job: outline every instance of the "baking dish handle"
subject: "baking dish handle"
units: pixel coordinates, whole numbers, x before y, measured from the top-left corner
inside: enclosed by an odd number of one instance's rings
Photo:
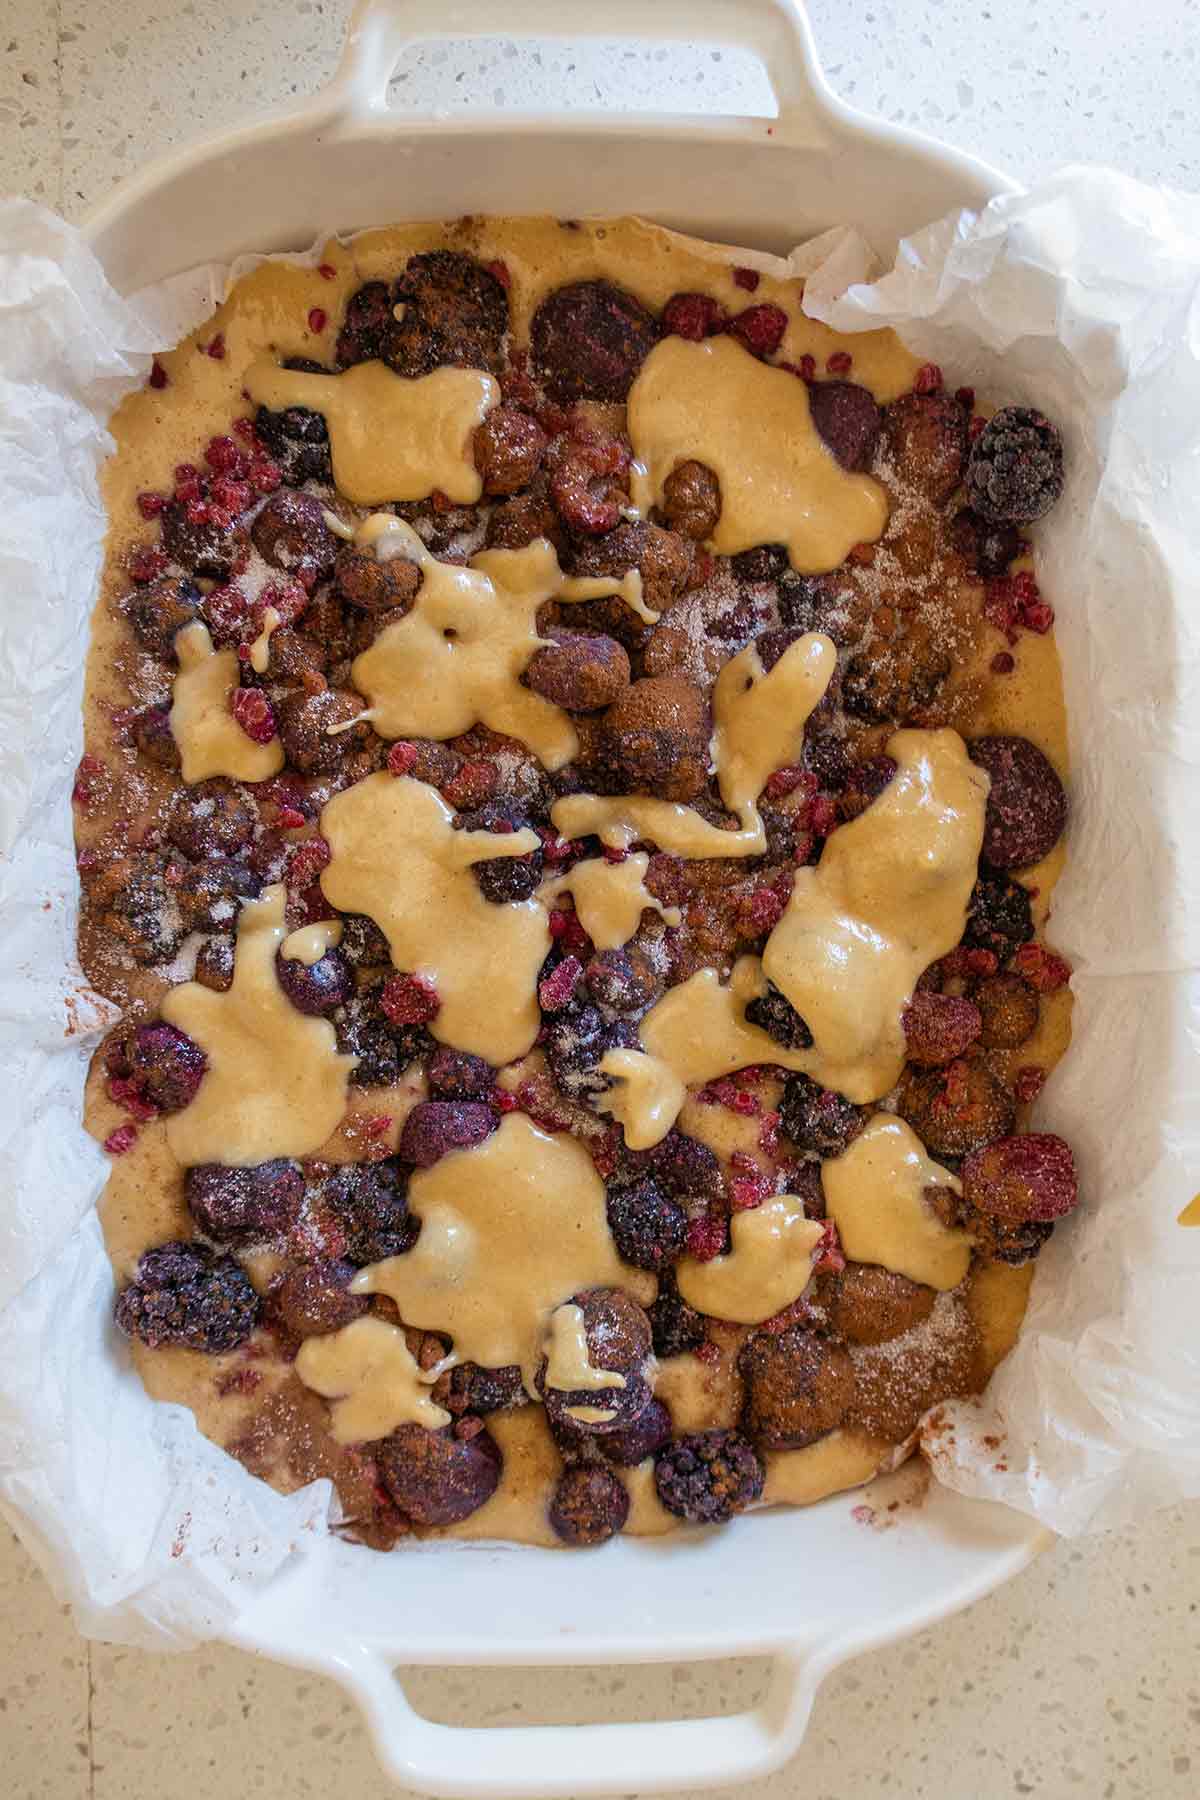
[[[351,118],[364,118],[387,110],[389,84],[403,51],[428,39],[500,36],[507,38],[602,38],[636,43],[713,42],[754,51],[766,69],[780,112],[774,135],[788,137],[789,127],[827,108],[830,97],[818,64],[802,0],[672,0],[606,0],[600,7],[577,0],[509,0],[498,10],[492,0],[359,0],[351,21],[342,61],[330,91],[338,111]]]
[[[566,1726],[474,1727],[444,1726],[422,1717],[410,1704],[395,1671],[382,1659],[366,1650],[342,1663],[341,1676],[363,1707],[383,1766],[395,1780],[422,1793],[472,1800],[561,1800],[561,1795],[586,1796],[662,1792],[725,1785],[769,1774],[793,1756],[805,1733],[816,1688],[830,1660],[811,1651],[777,1653],[768,1688],[758,1707],[738,1714],[704,1719]]]

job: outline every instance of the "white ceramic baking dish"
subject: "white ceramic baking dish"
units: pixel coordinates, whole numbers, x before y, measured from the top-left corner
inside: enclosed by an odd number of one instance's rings
[[[724,241],[781,251],[834,222],[854,223],[886,257],[901,236],[957,205],[976,206],[1011,183],[968,157],[845,108],[825,86],[797,0],[557,0],[362,0],[337,77],[325,91],[275,117],[175,153],[123,184],[91,217],[86,230],[112,281],[125,293],[206,261],[226,262],[242,251],[307,247],[318,230],[474,212],[575,215],[635,212]],[[498,1796],[628,1793],[722,1784],[768,1773],[797,1750],[820,1677],[848,1656],[908,1634],[968,1604],[1023,1568],[1045,1538],[1027,1519],[936,1490],[893,1531],[869,1531],[851,1515],[859,1494],[662,1543],[620,1540],[593,1554],[451,1544],[384,1558],[332,1538],[317,1545],[251,1607],[234,1634],[240,1646],[334,1676],[362,1701],[388,1771],[410,1787],[445,1795]],[[738,44],[760,53],[779,101],[777,119],[489,113],[419,118],[388,108],[388,84],[403,50],[422,39],[491,33],[507,37],[594,36]],[[394,1671],[410,1664],[582,1664],[713,1658],[740,1654],[773,1656],[776,1670],[764,1703],[741,1716],[647,1724],[473,1730],[432,1724],[411,1709]]]

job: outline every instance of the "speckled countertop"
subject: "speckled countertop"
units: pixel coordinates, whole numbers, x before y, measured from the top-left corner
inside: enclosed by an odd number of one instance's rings
[[[1200,1507],[1163,1513],[1142,1529],[1055,1550],[1006,1589],[937,1629],[843,1669],[823,1689],[799,1760],[755,1790],[758,1800],[801,1793],[805,1800],[911,1800],[1078,1794],[1092,1800],[1200,1792]],[[352,1794],[372,1800],[397,1792],[379,1775],[356,1713],[333,1685],[223,1649],[162,1658],[82,1643],[21,1550],[0,1526],[0,1790],[8,1800],[219,1800]],[[808,0],[819,49],[834,86],[858,106],[928,129],[1028,179],[1072,159],[1104,160],[1170,185],[1200,186],[1200,4],[1191,0],[931,0]],[[0,188],[29,193],[75,217],[116,179],[173,143],[319,85],[335,63],[349,0],[0,0]],[[396,99],[423,106],[538,105],[549,91],[568,104],[765,111],[764,77],[748,57],[706,49],[633,56],[614,47],[522,49],[498,39],[464,49],[430,46],[398,71]],[[557,1673],[422,1674],[410,1693],[434,1717],[465,1721],[468,1685],[477,1722],[666,1717],[739,1710],[759,1691],[760,1667],[733,1663]]]

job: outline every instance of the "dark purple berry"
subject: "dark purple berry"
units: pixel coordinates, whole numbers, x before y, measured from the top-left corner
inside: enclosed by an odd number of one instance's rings
[[[145,1252],[139,1261],[134,1279],[120,1294],[115,1309],[116,1324],[127,1336],[136,1337],[151,1349],[172,1345],[213,1354],[231,1350],[249,1338],[259,1319],[260,1301],[243,1270],[231,1259],[196,1243],[171,1242]]]
[[[648,1309],[654,1354],[661,1359],[695,1352],[706,1340],[706,1323],[703,1315],[686,1304],[673,1286],[662,1285],[658,1295]]]
[[[174,1113],[187,1106],[194,1097],[207,1068],[207,1058],[199,1046],[182,1032],[162,1021],[137,1024],[110,1046],[106,1054],[106,1067],[110,1075],[133,1082],[139,1099],[164,1114]]]
[[[858,471],[869,463],[878,439],[881,422],[880,409],[868,390],[854,383],[834,380],[814,383],[808,389],[809,406],[813,425],[832,455],[843,468]]]
[[[494,1085],[494,1072],[491,1065],[480,1057],[439,1044],[429,1063],[427,1073],[430,1091],[437,1099],[460,1100],[482,1099],[490,1094]]]
[[[369,1305],[368,1297],[350,1293],[349,1288],[356,1271],[354,1264],[346,1260],[331,1260],[296,1265],[288,1270],[269,1296],[269,1314],[287,1331],[298,1338],[327,1333],[343,1328],[365,1313]]]
[[[719,1198],[724,1194],[724,1182],[719,1162],[715,1154],[708,1146],[676,1129],[672,1129],[667,1135],[649,1154],[649,1163],[656,1180],[665,1191],[676,1196]]]
[[[802,1050],[811,1047],[813,1040],[812,1034],[804,1020],[784,994],[769,981],[766,994],[753,998],[744,1008],[747,1022],[763,1030],[777,1043],[789,1050]]]
[[[334,1022],[339,1051],[359,1058],[350,1078],[353,1085],[368,1087],[394,1085],[413,1061],[430,1050],[430,1037],[421,1025],[395,1024],[380,1005],[387,977],[382,977],[352,994]]]
[[[1022,945],[1032,940],[1034,933],[1030,893],[1023,885],[1002,875],[981,871],[971,896],[963,942],[969,948],[991,950],[1003,963]]]
[[[332,480],[329,440],[325,417],[320,413],[304,407],[293,407],[274,412],[260,406],[255,418],[255,431],[278,466],[285,482],[298,487],[308,480],[326,484]],[[308,372],[326,372],[316,366]]]
[[[683,1253],[687,1237],[687,1216],[680,1204],[662,1191],[652,1178],[646,1177],[630,1185],[609,1191],[607,1198],[607,1220],[620,1256],[634,1266],[658,1273],[674,1264]]]
[[[197,861],[236,854],[251,842],[257,821],[256,809],[239,788],[227,780],[215,778],[181,790],[176,795],[167,827],[168,839],[186,856]]]
[[[1033,522],[1049,511],[1061,495],[1064,480],[1062,439],[1056,427],[1036,409],[1013,406],[1002,408],[989,420],[971,448],[965,479],[968,499],[974,511],[987,521]]]
[[[833,1157],[842,1154],[862,1128],[864,1121],[863,1111],[836,1092],[822,1088],[802,1073],[788,1076],[780,1102],[781,1123],[784,1132],[798,1148],[812,1151],[823,1157]]]
[[[396,1508],[415,1525],[429,1527],[450,1525],[467,1517],[489,1500],[499,1482],[503,1464],[500,1450],[485,1428],[466,1438],[408,1423],[374,1446],[380,1476]]]
[[[498,1126],[498,1114],[489,1106],[479,1102],[461,1101],[429,1101],[418,1103],[407,1116],[402,1129],[399,1150],[402,1160],[422,1168],[430,1168],[443,1156],[453,1151],[473,1148],[484,1142]]]
[[[581,399],[623,402],[641,365],[659,337],[659,323],[634,296],[604,279],[570,283],[548,296],[535,311],[530,329],[533,368],[551,397],[564,406]]]
[[[250,1167],[233,1167],[212,1163],[188,1168],[184,1178],[184,1196],[190,1212],[201,1232],[218,1243],[242,1245],[279,1237],[295,1223],[303,1200],[304,1184],[299,1165],[283,1158]]]
[[[762,1493],[766,1470],[750,1442],[735,1430],[712,1430],[681,1436],[659,1453],[655,1461],[655,1486],[662,1505],[675,1516],[694,1523],[722,1522],[756,1501]]]
[[[396,1157],[372,1163],[348,1164],[337,1169],[325,1185],[324,1199],[344,1235],[346,1257],[360,1267],[408,1252],[417,1238],[419,1223],[408,1214],[407,1173]]]
[[[354,972],[348,958],[338,948],[330,948],[312,965],[302,960],[277,954],[276,970],[279,983],[291,1004],[306,1015],[321,1016],[331,1012],[348,1001],[355,991]]]
[[[671,1415],[664,1403],[655,1398],[650,1400],[634,1420],[627,1426],[601,1436],[598,1440],[599,1447],[606,1460],[622,1467],[634,1467],[655,1454],[670,1440],[672,1433]]]
[[[1022,736],[999,735],[974,739],[967,747],[972,760],[987,771],[990,781],[981,859],[998,870],[1026,867],[1043,859],[1057,842],[1065,827],[1068,809],[1065,791],[1057,774],[1041,750]]]

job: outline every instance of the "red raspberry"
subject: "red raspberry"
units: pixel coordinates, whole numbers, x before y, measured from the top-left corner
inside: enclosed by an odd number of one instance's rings
[[[693,292],[684,292],[671,296],[662,312],[662,327],[665,335],[676,335],[691,341],[699,341],[721,330],[726,323],[726,313],[711,296]]]
[[[215,478],[211,483],[210,492],[212,499],[220,508],[235,516],[248,508],[252,502],[253,493],[249,482],[222,475]]]
[[[501,259],[493,259],[486,262],[484,266],[495,278],[506,291],[511,290],[511,276],[507,263]]]
[[[944,384],[943,372],[938,364],[930,362],[922,365],[916,373],[913,383],[913,392],[917,394],[928,394],[940,390]]]
[[[976,395],[974,387],[962,386],[955,390],[955,398],[968,412],[974,409]]]
[[[1017,950],[1012,960],[1012,968],[1022,976],[1040,993],[1048,993],[1060,990],[1070,981],[1071,968],[1064,958],[1036,943],[1026,943]]]
[[[570,1002],[582,976],[582,964],[577,957],[571,955],[564,958],[549,975],[539,983],[538,992],[539,1005],[543,1013],[555,1013],[563,1010]]]
[[[264,457],[256,457],[249,467],[249,480],[255,492],[266,495],[274,492],[282,483],[282,473],[278,465],[271,459]]]
[[[1031,1104],[1036,1100],[1045,1084],[1047,1077],[1046,1070],[1038,1065],[1025,1065],[1018,1070],[1013,1082],[1014,1097],[1022,1104]]]
[[[813,1262],[814,1270],[833,1274],[840,1273],[845,1269],[846,1259],[841,1247],[836,1225],[831,1219],[824,1223],[823,1234],[816,1247]]]
[[[396,777],[407,776],[415,765],[419,754],[417,747],[409,741],[399,740],[390,747],[387,758],[387,766],[390,773]]]
[[[231,696],[231,713],[242,731],[255,743],[269,744],[276,734],[276,722],[273,709],[265,694],[258,688],[238,687]]]
[[[814,832],[819,836],[826,837],[831,834],[838,824],[838,817],[835,803],[829,796],[818,794],[811,803],[808,810],[808,822]]]
[[[849,372],[852,366],[852,355],[844,350],[832,352],[826,359],[826,369],[830,374],[843,375]]]
[[[629,858],[629,850],[614,846],[602,846],[602,854],[604,861],[612,865],[619,865]]]
[[[163,551],[144,545],[132,549],[128,558],[128,568],[132,580],[140,586],[153,582],[167,569],[169,560]]]
[[[104,1141],[103,1147],[105,1151],[114,1156],[125,1154],[134,1144],[138,1135],[137,1126],[128,1122],[116,1128]]]
[[[768,302],[746,308],[727,323],[725,330],[739,341],[752,354],[760,358],[773,354],[779,347],[786,332],[788,319],[782,308]]]
[[[149,490],[138,493],[136,503],[142,518],[149,520],[161,514],[166,504],[166,498],[160,494]]]
[[[471,811],[483,806],[495,793],[499,780],[499,773],[495,764],[484,758],[466,760],[441,789],[449,804],[461,811]]]
[[[730,1184],[730,1200],[733,1211],[738,1212],[757,1209],[773,1192],[771,1180],[763,1176],[741,1176],[733,1179]]]
[[[226,347],[223,333],[217,333],[206,347],[205,352],[209,357],[215,360],[224,360],[226,353]]]
[[[760,283],[761,277],[759,272],[747,267],[738,266],[733,269],[732,274],[734,284],[741,289],[752,293],[757,290]]]
[[[210,440],[205,450],[205,462],[217,473],[241,475],[244,471],[245,461],[243,453],[233,438],[226,436],[216,436]]]
[[[783,915],[786,905],[786,899],[771,888],[759,888],[752,894],[749,904],[749,915],[752,935],[761,936],[773,931]]]
[[[232,430],[253,450],[261,450],[262,446],[258,437],[254,421],[250,416],[240,416],[233,421]]]
[[[761,1104],[755,1095],[743,1089],[735,1089],[729,1103],[729,1109],[739,1116],[748,1117],[758,1116],[762,1109]]]
[[[318,265],[317,271],[320,276],[327,280],[334,280],[337,272],[334,266],[327,263],[322,263]]]
[[[387,979],[380,997],[380,1006],[388,1018],[395,1024],[425,1024],[434,1018],[440,1009],[440,1000],[434,987],[418,976],[409,974],[395,974]]]
[[[322,871],[329,866],[332,858],[331,846],[325,837],[318,834],[307,839],[295,847],[289,861],[287,873],[289,888],[305,889],[315,882]]]
[[[802,798],[810,800],[815,797],[817,789],[816,777],[798,765],[788,765],[774,772],[768,779],[763,791],[769,799],[778,800],[802,787],[810,789]]]
[[[687,1234],[687,1249],[689,1254],[697,1260],[707,1262],[725,1252],[727,1229],[725,1217],[719,1213],[712,1213],[693,1220],[689,1224]]]
[[[148,384],[152,389],[161,390],[168,385],[169,378],[165,369],[158,360],[154,359],[148,379]]]
[[[1011,674],[1015,668],[1015,658],[1008,652],[999,652],[991,659],[990,668],[991,672],[998,675]]]

